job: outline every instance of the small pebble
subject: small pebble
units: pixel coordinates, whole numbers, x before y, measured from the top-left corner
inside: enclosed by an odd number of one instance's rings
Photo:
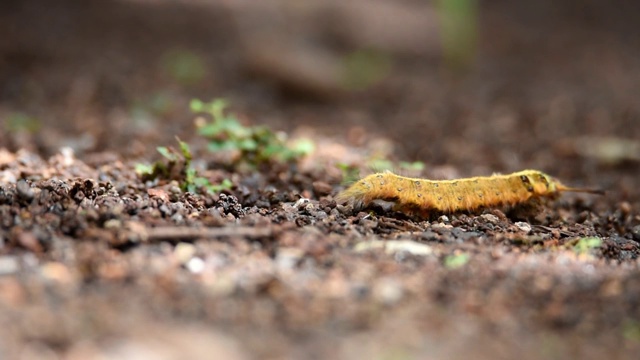
[[[499,218],[495,215],[491,214],[482,214],[481,217],[491,223],[496,224],[499,222]]]
[[[0,183],[8,184],[9,183],[14,183],[18,180],[17,179],[14,173],[8,170],[6,170],[0,172]]]
[[[379,240],[362,241],[355,245],[354,250],[357,252],[362,252],[374,249],[382,248],[387,253],[391,254],[401,252],[406,252],[415,255],[425,256],[433,253],[433,250],[431,246],[421,243],[409,240],[397,240],[393,241]]]
[[[298,199],[294,205],[294,207],[298,209],[302,208],[306,208],[309,205],[313,206],[309,201],[309,199],[307,198],[301,197],[303,198]]]
[[[632,237],[635,241],[640,242],[640,225],[636,225],[631,229],[631,233]]]
[[[314,192],[319,196],[325,196],[331,193],[333,189],[328,183],[321,181],[316,181],[312,183],[312,184]]]
[[[41,266],[41,275],[45,278],[52,281],[65,284],[72,284],[75,280],[73,275],[70,270],[67,266],[60,262],[47,262]]]
[[[352,205],[346,205],[337,204],[335,209],[333,210],[337,210],[338,213],[344,215],[348,215],[352,213],[354,209]]]
[[[60,149],[60,153],[62,156],[62,165],[68,167],[74,164],[74,151],[71,147],[65,146]]]
[[[42,246],[36,236],[30,231],[25,231],[27,232],[22,232],[18,235],[17,240],[18,238],[18,244],[24,248],[29,250],[35,253],[41,253],[43,250]]]
[[[523,232],[527,234],[531,232],[532,229],[530,224],[529,224],[525,222],[516,222],[514,225],[520,229]]]
[[[383,279],[374,285],[373,290],[373,295],[374,299],[381,303],[385,305],[391,305],[395,304],[403,298],[404,292],[402,287],[397,280],[389,279]]]
[[[290,269],[294,268],[299,261],[304,255],[304,250],[296,248],[280,248],[277,252],[275,259],[275,262],[278,268],[283,269]]]
[[[200,273],[204,270],[205,266],[205,264],[204,260],[198,257],[194,257],[186,263],[186,268],[191,272],[196,274]]]
[[[18,195],[21,199],[29,201],[33,199],[35,195],[29,184],[24,180],[20,180],[19,182],[18,180],[16,187]]]
[[[14,273],[18,271],[20,268],[19,262],[17,257],[13,256],[1,256],[0,259],[0,275],[9,275]]]
[[[176,245],[173,253],[176,259],[179,263],[183,265],[192,259],[196,252],[196,247],[192,244],[183,242]]]
[[[152,188],[147,190],[148,195],[151,197],[156,197],[166,202],[170,201],[169,195],[164,189],[160,189]]]
[[[116,219],[111,219],[106,221],[105,220],[104,227],[106,229],[118,229],[122,227],[122,223],[120,220]]]

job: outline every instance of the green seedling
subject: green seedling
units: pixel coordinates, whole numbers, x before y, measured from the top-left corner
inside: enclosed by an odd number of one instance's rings
[[[216,99],[211,102],[203,102],[199,100],[192,100],[190,105],[192,112],[208,114],[212,121],[197,121],[198,133],[209,140],[208,149],[213,152],[226,151],[234,151],[238,152],[234,165],[243,163],[255,166],[266,163],[280,162],[285,163],[296,162],[302,157],[314,151],[314,144],[309,140],[302,140],[290,147],[286,142],[286,135],[282,133],[277,133],[264,126],[245,126],[240,123],[234,114],[226,112],[227,102],[222,99]]]
[[[419,172],[423,171],[425,167],[425,163],[418,161],[414,161],[416,162],[400,162],[399,164],[399,168],[404,170],[411,171]]]
[[[449,269],[456,269],[461,267],[467,264],[467,263],[470,259],[470,255],[466,253],[459,253],[457,254],[449,255],[445,258],[444,262],[444,266]]]
[[[391,171],[395,170],[394,167],[395,169],[394,163],[390,160],[383,158],[372,158],[367,161],[367,166],[377,172]]]
[[[573,247],[574,251],[579,254],[589,254],[593,250],[600,247],[602,244],[602,239],[595,237],[585,237],[579,239]]]
[[[356,182],[360,177],[359,168],[354,165],[343,163],[339,163],[335,165],[341,170],[342,174],[342,185],[350,185]]]
[[[421,172],[425,167],[424,163],[419,161],[413,162],[400,162],[397,166],[390,160],[379,158],[373,158],[368,161],[367,165],[370,169],[374,169],[376,172],[393,171],[398,169],[402,172],[417,173]],[[343,163],[338,163],[337,166],[342,172],[343,177],[342,185],[351,185],[361,178],[359,169],[356,165]]]
[[[229,179],[225,179],[222,183],[213,185],[206,177],[197,176],[197,170],[191,165],[192,155],[189,145],[177,138],[179,145],[179,150],[169,147],[158,147],[157,150],[163,157],[165,161],[158,161],[153,164],[137,164],[136,171],[144,181],[156,179],[174,180],[178,181],[182,190],[194,193],[202,189],[210,193],[215,193],[232,188],[232,184]]]
[[[367,166],[372,169],[378,172],[387,171],[401,171],[399,172],[406,171],[413,173],[416,172],[420,172],[425,169],[425,164],[419,161],[411,162],[402,161],[396,164],[390,160],[382,158],[373,158],[367,161]]]

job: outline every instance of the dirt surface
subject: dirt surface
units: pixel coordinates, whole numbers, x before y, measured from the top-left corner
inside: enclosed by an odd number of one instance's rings
[[[60,1],[54,9],[37,0],[3,1],[0,7],[0,32],[10,34],[0,50],[0,359],[177,359],[190,358],[255,359],[489,359],[636,358],[640,348],[640,194],[639,186],[640,152],[640,28],[634,18],[640,9],[632,0],[615,7],[592,1],[490,2],[479,7],[476,53],[470,62],[448,63],[440,34],[445,31],[434,5],[416,1],[310,1],[303,5],[274,0],[255,5],[239,1]],[[538,168],[570,185],[606,189],[606,195],[567,194],[542,206],[534,215],[521,217],[500,209],[415,220],[380,205],[362,212],[335,203],[335,195],[344,188],[342,164],[352,165],[364,175],[379,163],[371,160],[424,161],[424,169],[397,169],[412,176],[446,179]],[[312,138],[316,151],[293,165],[271,164],[252,170],[238,168],[206,149],[207,141],[197,135],[187,104],[191,98],[207,99],[226,97],[245,125],[264,124],[298,138]],[[229,178],[234,186],[217,194],[183,192],[175,180],[141,180],[135,165],[160,159],[155,147],[175,144],[175,135],[191,144],[198,173],[215,184]],[[345,57],[360,49],[375,49],[368,61],[382,65],[383,77],[365,87],[345,80]]]

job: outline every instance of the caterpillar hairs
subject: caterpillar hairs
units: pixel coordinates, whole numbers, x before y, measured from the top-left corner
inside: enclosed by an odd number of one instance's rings
[[[556,179],[542,172],[535,170],[526,170],[510,174],[440,181],[403,177],[389,172],[372,174],[361,179],[336,196],[336,202],[344,204],[351,204],[356,209],[361,209],[366,207],[376,200],[390,201],[395,203],[394,209],[409,214],[418,214],[423,217],[428,217],[431,213],[446,214],[466,211],[473,212],[483,208],[489,208],[522,205],[536,202],[544,198],[556,199],[561,192],[579,192],[597,194],[604,194],[604,190],[567,187]]]

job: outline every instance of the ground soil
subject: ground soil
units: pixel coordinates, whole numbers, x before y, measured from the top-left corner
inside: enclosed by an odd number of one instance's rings
[[[640,166],[640,28],[634,18],[640,9],[632,0],[614,7],[594,1],[493,2],[480,6],[477,51],[473,62],[452,67],[445,64],[437,34],[438,26],[423,26],[438,19],[431,5],[410,1],[342,4],[338,1],[311,1],[303,7],[276,0],[253,6],[240,1],[59,1],[55,8],[37,0],[5,1],[0,5],[0,32],[8,34],[0,50],[0,358],[75,359],[95,358],[348,359],[495,359],[636,358],[640,348],[640,194],[637,177]],[[397,170],[437,180],[535,168],[553,175],[569,185],[605,188],[607,195],[566,194],[523,216],[500,209],[415,219],[380,205],[360,212],[335,203],[335,195],[344,188],[342,164],[352,165],[366,175],[376,158],[424,162],[424,170]],[[264,124],[293,136],[312,138],[317,150],[296,164],[269,164],[251,170],[230,167],[228,161],[206,150],[206,141],[196,134],[188,100],[227,97],[245,125]],[[191,144],[199,173],[214,182],[230,179],[234,187],[216,194],[183,192],[174,180],[143,181],[135,171],[136,164],[159,160],[155,147],[175,144],[175,135]],[[386,53],[392,64],[385,77],[368,88],[345,88],[333,71],[349,50],[372,47]],[[195,79],[171,73],[171,55],[178,51],[194,53],[205,69]]]

